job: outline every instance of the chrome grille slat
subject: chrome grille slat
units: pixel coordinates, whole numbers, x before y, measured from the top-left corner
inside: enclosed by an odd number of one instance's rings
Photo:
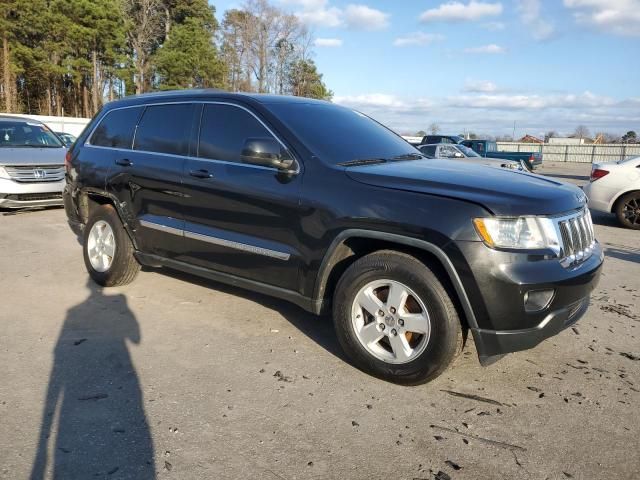
[[[29,166],[7,166],[3,167],[11,179],[17,182],[24,183],[29,183],[52,182],[63,180],[65,174],[64,165],[31,165]]]
[[[585,209],[574,214],[560,218],[555,221],[559,239],[561,243],[560,255],[560,262],[566,268],[580,264],[591,256],[595,242],[595,236],[592,222],[589,211]]]

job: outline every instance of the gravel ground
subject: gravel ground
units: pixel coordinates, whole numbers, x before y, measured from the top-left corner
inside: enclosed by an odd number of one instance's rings
[[[171,479],[309,479],[313,478],[368,479],[525,479],[631,479],[640,477],[639,401],[640,397],[640,233],[619,228],[610,216],[595,215],[597,236],[607,250],[604,271],[587,315],[575,326],[529,351],[511,355],[490,367],[480,368],[472,343],[446,374],[426,386],[400,387],[371,378],[349,365],[338,348],[329,318],[317,318],[288,303],[181,274],[164,271],[143,271],[130,287],[100,290],[87,280],[78,243],[66,225],[63,210],[57,209],[0,216],[0,366],[0,479]],[[541,172],[583,184],[590,166],[545,165]]]

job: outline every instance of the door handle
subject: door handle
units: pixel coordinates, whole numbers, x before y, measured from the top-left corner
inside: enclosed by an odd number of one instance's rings
[[[214,176],[208,170],[202,169],[198,169],[200,170],[190,170],[189,174],[194,177],[204,179],[208,178],[212,178]]]
[[[117,159],[115,162],[117,165],[125,167],[128,167],[133,165],[133,163],[131,160],[127,159]]]

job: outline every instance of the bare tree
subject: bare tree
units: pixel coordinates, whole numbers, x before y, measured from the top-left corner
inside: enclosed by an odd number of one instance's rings
[[[434,122],[429,125],[428,130],[432,135],[437,135],[441,130],[440,126],[435,122]]]
[[[552,130],[551,130],[547,132],[544,137],[544,141],[547,142],[552,138],[558,137],[558,133],[556,131]]]
[[[265,0],[247,0],[239,10],[231,10],[226,13],[222,23],[222,54],[228,66],[228,82],[232,90],[254,90],[260,92],[287,93],[288,81],[292,66],[298,59],[306,60],[311,58],[313,38],[309,31],[296,16],[287,13],[271,5]]]
[[[583,125],[578,125],[574,131],[573,136],[576,138],[581,138],[579,139],[587,138],[590,136],[590,132],[587,126]]]
[[[133,52],[135,71],[136,94],[144,93],[150,88],[151,80],[149,73],[149,59],[160,43],[165,33],[165,10],[162,0],[123,0],[123,8],[128,19],[127,32],[127,40]]]

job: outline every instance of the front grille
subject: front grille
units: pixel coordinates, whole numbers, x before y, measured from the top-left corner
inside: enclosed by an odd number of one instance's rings
[[[562,265],[566,268],[580,264],[589,258],[593,252],[593,248],[595,245],[595,238],[593,225],[590,213],[588,208],[574,214],[567,216],[558,219],[556,224],[560,240],[560,260]]]
[[[17,182],[24,183],[56,182],[64,179],[65,172],[64,165],[45,165],[41,166],[7,166],[3,167],[11,179]]]
[[[11,194],[4,197],[8,200],[17,201],[32,201],[51,200],[55,200],[62,199],[62,193],[27,193],[25,194]]]

